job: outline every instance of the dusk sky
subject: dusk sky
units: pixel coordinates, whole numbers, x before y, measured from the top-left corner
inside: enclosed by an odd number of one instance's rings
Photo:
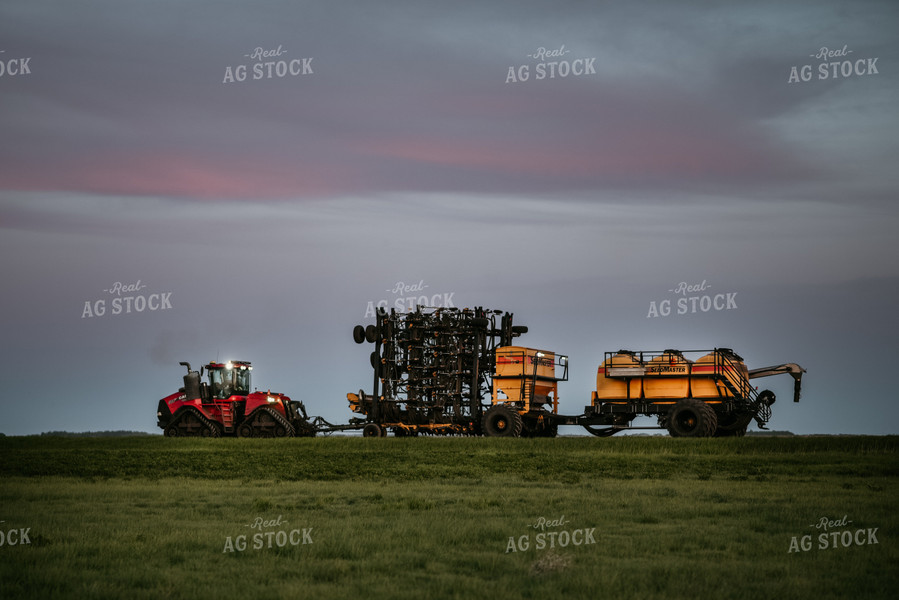
[[[752,368],[794,361],[807,369],[801,403],[791,403],[792,379],[782,376],[756,382],[779,395],[769,427],[798,433],[899,434],[899,394],[896,382],[899,280],[899,3],[888,1],[683,2],[483,1],[175,2],[5,0],[0,7],[0,226],[3,388],[0,432],[14,436],[52,430],[130,430],[156,432],[155,403],[181,386],[181,361],[250,360],[256,386],[303,400],[309,413],[340,423],[350,419],[345,393],[371,387],[370,349],[353,343],[352,330],[380,300],[393,306],[417,297],[509,311],[531,331],[519,342],[571,356],[570,381],[560,384],[561,412],[579,414],[588,402],[605,351],[734,348]],[[677,300],[721,294],[729,304],[677,314]],[[113,314],[113,301],[140,296],[148,307]]]

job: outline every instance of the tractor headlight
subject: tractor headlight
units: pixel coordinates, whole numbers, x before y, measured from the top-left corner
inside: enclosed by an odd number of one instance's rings
[[[268,403],[275,403],[279,400],[276,397],[272,396],[267,396],[266,400],[267,400]]]

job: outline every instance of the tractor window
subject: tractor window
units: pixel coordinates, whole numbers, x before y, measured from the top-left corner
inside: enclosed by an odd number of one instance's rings
[[[223,368],[209,369],[209,379],[213,397],[217,399],[226,399],[234,395],[248,395],[250,386],[250,369],[235,367],[231,369]]]
[[[237,368],[233,369],[234,378],[233,385],[235,394],[245,395],[249,394],[250,382],[250,370],[245,368],[241,369]]]
[[[209,370],[209,375],[210,385],[212,392],[212,396],[217,399],[224,399],[231,396],[233,388],[231,378],[231,371],[226,369],[218,368]]]

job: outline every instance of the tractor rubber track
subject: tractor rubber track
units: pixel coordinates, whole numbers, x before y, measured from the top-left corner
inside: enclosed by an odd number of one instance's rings
[[[282,426],[283,426],[286,433],[283,437],[295,437],[295,431],[292,425],[278,412],[268,407],[260,407],[253,411],[245,422],[251,424],[253,431],[253,437],[279,437],[275,435],[257,435],[262,432],[252,425],[253,422],[259,414],[264,413],[268,414],[271,418]]]
[[[171,423],[166,429],[167,430],[172,427],[179,431],[178,437],[206,437],[201,434],[195,435],[183,433],[178,425],[185,419],[186,415],[190,414],[202,423],[210,433],[208,437],[220,437],[221,433],[217,424],[206,417],[197,409],[193,407],[184,407],[176,420]]]

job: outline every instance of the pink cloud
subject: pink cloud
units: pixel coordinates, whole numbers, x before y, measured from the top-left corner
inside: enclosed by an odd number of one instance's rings
[[[200,199],[267,198],[286,196],[310,196],[333,193],[339,190],[338,179],[330,174],[327,164],[316,167],[288,164],[284,161],[225,158],[214,158],[195,154],[166,152],[152,153],[145,152],[123,153],[112,156],[106,155],[82,156],[49,169],[44,164],[39,173],[33,171],[33,164],[2,175],[3,185],[6,189],[27,190],[79,191],[108,194],[181,196]]]
[[[332,195],[400,191],[474,191],[520,193],[528,191],[629,185],[670,187],[697,180],[713,182],[762,182],[798,174],[802,167],[789,151],[725,110],[715,112],[685,96],[672,95],[662,101],[634,91],[577,90],[575,94],[544,90],[533,94],[451,94],[412,105],[407,119],[386,124],[373,119],[339,137],[326,130],[293,135],[288,124],[275,140],[257,136],[223,147],[202,148],[202,138],[190,149],[170,151],[141,148],[64,154],[42,161],[16,157],[0,166],[0,188],[22,190],[50,190],[132,195],[153,195],[212,199],[328,197]]]

